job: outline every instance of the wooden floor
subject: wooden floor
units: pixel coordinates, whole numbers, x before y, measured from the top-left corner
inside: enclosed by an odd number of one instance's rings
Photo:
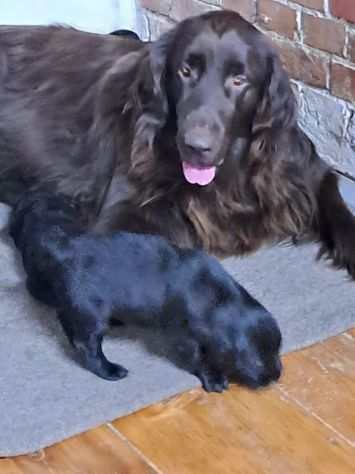
[[[303,351],[289,355],[285,359],[285,374],[280,384],[263,391],[253,392],[237,387],[222,395],[208,395],[200,390],[195,390],[141,411],[32,455],[0,460],[0,474],[138,474],[142,473],[191,474],[319,474],[355,474],[355,329]]]

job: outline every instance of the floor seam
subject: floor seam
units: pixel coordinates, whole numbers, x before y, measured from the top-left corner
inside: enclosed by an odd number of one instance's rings
[[[128,444],[130,448],[146,462],[152,470],[153,469],[156,473],[157,474],[165,474],[160,469],[135,446],[132,442],[111,423],[107,423],[108,428],[118,437],[123,441]]]
[[[331,425],[325,421],[325,420],[312,410],[306,406],[296,398],[289,394],[286,390],[279,386],[278,388],[282,395],[289,399],[289,400],[293,402],[305,412],[313,417],[320,423],[337,436],[349,446],[354,449],[355,447],[355,443],[351,441],[345,436]]]

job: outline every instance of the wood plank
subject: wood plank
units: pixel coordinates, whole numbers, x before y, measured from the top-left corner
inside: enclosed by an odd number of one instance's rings
[[[157,472],[140,457],[129,445],[126,441],[120,438],[110,429],[106,425],[72,438],[34,454],[30,456],[21,456],[7,460],[0,460],[0,474],[152,474]]]
[[[208,395],[201,390],[195,390],[116,421],[112,424],[122,435],[105,426],[65,441],[33,455],[0,460],[0,474],[7,474],[141,474],[163,473],[168,474],[282,474],[349,474],[355,472],[355,330],[296,353],[290,354],[284,358],[285,370],[281,383],[268,390],[253,392],[236,387],[224,395]],[[137,447],[139,451],[134,450],[124,437]]]
[[[304,410],[321,421],[347,440],[349,444],[355,447],[355,340],[351,333],[346,333],[304,350],[290,355],[285,358],[285,370],[280,387],[284,394],[296,401]]]
[[[276,388],[256,392],[234,387],[222,395],[208,395],[199,390],[195,390],[189,393],[115,421],[114,426],[119,430],[164,473],[173,474],[286,474],[354,474],[355,451],[342,438],[337,436],[312,417],[305,414],[299,407],[289,400]]]
[[[15,462],[11,459],[1,459],[0,457],[0,473],[3,474],[23,474],[23,472],[17,467]]]

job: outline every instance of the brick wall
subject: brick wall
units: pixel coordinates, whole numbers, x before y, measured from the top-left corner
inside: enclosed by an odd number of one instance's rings
[[[173,25],[176,21],[214,9],[227,8],[238,12],[269,35],[280,52],[283,62],[293,81],[300,105],[299,123],[314,141],[321,156],[335,165],[338,169],[355,177],[355,0],[141,0],[141,4],[145,9],[151,38],[154,39]]]

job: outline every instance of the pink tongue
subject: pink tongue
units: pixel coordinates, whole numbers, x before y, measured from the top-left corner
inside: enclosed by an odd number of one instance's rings
[[[202,186],[207,185],[212,182],[215,176],[216,170],[215,166],[201,168],[193,166],[186,162],[183,162],[182,165],[185,178],[190,184],[198,184]]]

